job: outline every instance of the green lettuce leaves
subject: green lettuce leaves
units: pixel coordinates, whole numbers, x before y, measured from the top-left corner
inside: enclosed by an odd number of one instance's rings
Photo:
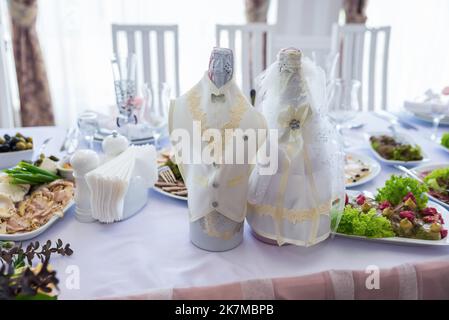
[[[385,186],[377,190],[378,191],[375,200],[378,202],[388,201],[395,206],[402,202],[403,198],[409,193],[413,194],[416,200],[416,204],[419,209],[423,209],[427,206],[428,198],[425,193],[429,190],[427,186],[423,184],[421,184],[413,178],[400,176],[392,175],[390,179],[386,181]]]

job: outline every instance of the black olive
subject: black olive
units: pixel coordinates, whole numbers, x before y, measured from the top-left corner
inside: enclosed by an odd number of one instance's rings
[[[7,134],[5,134],[4,137],[5,140],[8,141],[12,138]]]
[[[7,144],[3,144],[1,145],[0,146],[0,152],[9,152],[10,150],[9,146]]]
[[[14,136],[14,137],[11,138],[9,142],[10,146],[14,146],[20,141],[19,138],[18,138]]]

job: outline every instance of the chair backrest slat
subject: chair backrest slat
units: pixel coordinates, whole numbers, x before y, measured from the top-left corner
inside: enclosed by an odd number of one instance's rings
[[[141,56],[142,62],[142,69],[137,71],[138,75],[141,71],[140,77],[136,75],[137,80],[142,79],[153,87],[153,92],[157,94],[158,101],[161,102],[160,88],[156,88],[156,84],[160,85],[170,79],[174,83],[169,83],[175,96],[179,96],[180,92],[179,75],[179,38],[177,25],[132,25],[112,24],[112,38],[113,52],[117,57],[121,52],[121,45],[119,35],[125,35],[126,38],[127,54],[135,53]],[[173,35],[174,42],[173,47],[173,61],[167,61],[166,38],[169,34]],[[169,69],[173,71],[173,75],[168,78],[167,69],[168,63],[174,67]],[[141,40],[141,48],[136,46],[136,40],[139,36]],[[152,70],[153,63],[157,61],[157,70]],[[155,41],[153,44],[151,36],[155,35]],[[140,82],[136,85],[142,85]],[[154,54],[157,56],[152,56]]]
[[[341,26],[335,24],[333,27],[332,38],[332,52],[340,52],[340,76],[345,80],[355,79],[362,82],[359,98],[361,109],[374,110],[380,106],[381,109],[387,109],[388,67],[390,34],[391,30],[390,26],[373,28],[358,24],[349,24]],[[382,71],[381,86],[378,77],[378,69]],[[379,55],[380,46],[383,47],[383,54]],[[368,60],[365,64],[365,56]],[[365,84],[363,80],[367,80]],[[363,104],[366,100],[366,105]]]
[[[245,95],[248,97],[250,96],[250,91],[254,86],[254,78],[260,74],[266,67],[265,64],[270,62],[271,57],[269,40],[273,31],[273,26],[260,23],[243,25],[216,25],[216,42],[217,46],[224,46],[223,38],[227,37],[228,48],[234,51],[236,74],[241,73],[241,82],[240,84]],[[241,43],[236,40],[239,35]],[[239,54],[238,50],[241,50]]]

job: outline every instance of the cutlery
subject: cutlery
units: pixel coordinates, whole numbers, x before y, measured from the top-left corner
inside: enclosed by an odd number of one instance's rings
[[[415,172],[400,165],[396,165],[395,167],[401,171],[405,173],[411,177],[412,178],[423,184],[425,184],[425,182],[419,177],[418,176]],[[445,192],[449,193],[449,189],[446,189]]]
[[[412,178],[423,184],[424,184],[424,182],[416,173],[409,169],[401,165],[395,165],[395,167],[399,170],[403,172]]]
[[[407,122],[395,115],[389,112],[383,111],[377,111],[373,113],[374,115],[380,118],[388,121],[394,126],[400,125],[404,128],[408,130],[417,130],[419,129],[415,126]]]
[[[350,124],[345,127],[345,129],[354,130],[363,128],[365,125],[366,124],[359,122],[361,123]]]
[[[66,134],[63,142],[61,146],[60,151],[61,152],[65,151],[68,147],[69,138],[70,139],[71,139],[73,134],[75,130],[75,127],[72,127],[66,131]]]
[[[163,180],[164,182],[171,183],[176,183],[177,180],[169,166],[164,166],[159,168],[159,175]]]
[[[40,147],[38,152],[37,154],[39,158],[39,155],[43,153],[45,149],[48,144],[52,139],[54,137],[50,137],[44,140],[44,141]]]

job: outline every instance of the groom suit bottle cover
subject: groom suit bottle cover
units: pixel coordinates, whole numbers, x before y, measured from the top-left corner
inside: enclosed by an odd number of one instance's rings
[[[250,163],[265,140],[265,136],[250,140],[246,134],[232,134],[236,132],[244,132],[248,129],[253,129],[255,133],[260,129],[266,129],[266,122],[262,115],[252,107],[234,81],[233,50],[222,48],[214,48],[211,54],[208,70],[197,84],[186,93],[171,103],[169,115],[169,127],[180,170],[189,192],[188,201],[190,224],[190,239],[197,247],[210,251],[227,251],[237,246],[243,241],[243,229],[247,208],[248,182],[251,168]],[[181,143],[174,138],[177,128],[188,133],[189,143]],[[212,161],[204,161],[201,151],[210,147]],[[200,131],[201,143],[194,144],[194,130]],[[242,156],[242,144],[243,148],[244,161],[237,162],[236,156]],[[220,138],[209,134],[213,131],[220,133]],[[248,145],[255,142],[256,147]],[[232,160],[226,155],[232,155]]]

